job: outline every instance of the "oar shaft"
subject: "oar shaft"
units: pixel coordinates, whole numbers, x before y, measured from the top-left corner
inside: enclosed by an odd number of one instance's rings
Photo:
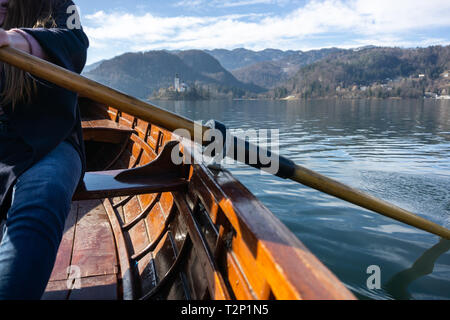
[[[162,109],[86,78],[60,67],[32,56],[16,49],[9,47],[0,48],[0,60],[5,62],[66,89],[76,92],[81,95],[103,104],[113,106],[119,110],[169,130],[184,129],[189,131],[192,138],[199,129],[195,130],[196,124],[191,120]],[[287,178],[368,209],[447,239],[450,239],[450,230],[388,203],[349,187],[343,184],[310,170],[297,165],[288,159],[280,157],[282,177]],[[203,125],[202,130],[208,130]]]

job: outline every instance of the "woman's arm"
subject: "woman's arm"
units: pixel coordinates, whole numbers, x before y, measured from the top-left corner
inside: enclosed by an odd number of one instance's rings
[[[44,51],[38,42],[30,35],[23,31],[19,29],[14,29],[7,31],[0,29],[0,47],[6,46],[10,46],[12,47],[36,56],[45,60],[47,57]]]
[[[77,29],[69,29],[66,24],[68,18],[67,9],[68,5],[73,5],[73,1],[61,1],[59,6],[55,9],[55,19],[58,27],[49,29],[43,28],[28,28],[14,29],[7,31],[0,28],[0,47],[9,45],[13,47],[34,55],[43,59],[49,60],[67,69],[80,73],[86,62],[87,50],[89,43],[87,37],[81,28]]]
[[[75,72],[81,73],[86,62],[89,40],[81,27],[73,29],[68,27],[67,23],[71,15],[68,7],[75,4],[70,0],[58,0],[54,9],[53,16],[56,23],[56,28],[21,28],[21,30],[34,38],[40,45],[48,56],[50,61],[62,67]]]
[[[3,30],[5,29],[0,29],[0,47],[9,46],[13,47],[26,52],[30,54],[31,50],[29,43],[21,35],[14,32],[8,31]]]

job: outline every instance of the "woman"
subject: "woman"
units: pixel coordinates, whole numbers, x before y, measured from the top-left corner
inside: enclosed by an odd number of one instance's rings
[[[76,94],[25,73],[6,64],[2,64],[0,82],[0,212],[6,220],[3,237],[0,247],[0,299],[40,299],[50,277],[70,207],[73,194],[83,175],[85,158],[79,113]],[[80,74],[85,64],[88,44],[88,39],[81,28],[71,30],[67,26],[70,16],[68,6],[74,5],[72,1],[60,0],[0,0],[0,46],[11,46],[52,62]]]

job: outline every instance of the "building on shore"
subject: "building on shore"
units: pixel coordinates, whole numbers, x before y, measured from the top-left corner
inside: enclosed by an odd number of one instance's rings
[[[181,80],[179,76],[179,74],[176,74],[174,81],[174,88],[176,92],[185,92],[188,88],[188,87],[185,83],[181,82]]]

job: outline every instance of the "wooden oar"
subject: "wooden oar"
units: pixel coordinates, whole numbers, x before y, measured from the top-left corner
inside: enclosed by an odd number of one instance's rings
[[[10,47],[0,48],[0,60],[5,62],[66,89],[76,92],[81,95],[103,104],[112,106],[122,111],[169,130],[184,129],[191,133],[191,137],[195,136],[195,125],[193,121],[172,113],[103,85],[60,67],[32,56],[28,54]],[[450,239],[450,230],[401,208],[347,186],[339,182],[296,164],[290,160],[280,156],[280,170],[278,176],[287,178],[349,202],[436,235],[446,239]],[[261,170],[261,164],[246,163]],[[250,144],[246,143],[246,152],[249,153]],[[208,130],[209,127],[202,126],[202,130]],[[234,141],[240,141],[236,137]],[[240,160],[235,156],[235,160]]]

